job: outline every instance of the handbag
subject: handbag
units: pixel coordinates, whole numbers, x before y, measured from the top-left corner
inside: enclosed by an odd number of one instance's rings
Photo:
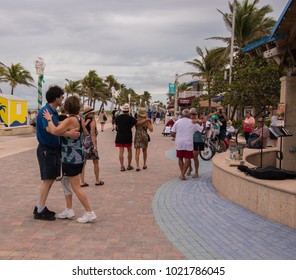
[[[107,116],[105,114],[103,117],[104,122],[105,121],[107,121]]]
[[[148,142],[152,141],[151,140],[150,136],[147,132],[148,138]]]

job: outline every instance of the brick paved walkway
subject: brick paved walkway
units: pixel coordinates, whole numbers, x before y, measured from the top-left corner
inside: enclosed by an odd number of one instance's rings
[[[40,183],[36,153],[36,141],[34,136],[0,138],[0,185],[1,193],[0,202],[1,206],[0,211],[1,226],[0,233],[0,259],[154,259],[296,259],[296,231],[281,225],[266,220],[248,211],[221,198],[211,184],[211,163],[201,161],[201,178],[184,181],[178,180],[179,171],[174,156],[174,141],[160,134],[164,126],[154,126],[155,130],[151,135],[152,140],[149,147],[148,170],[120,172],[117,150],[114,146],[114,135],[109,125],[105,131],[99,134],[100,168],[101,180],[105,180],[105,186],[95,187],[91,161],[87,163],[86,177],[91,186],[85,189],[98,218],[97,223],[82,225],[70,220],[59,220],[48,222],[33,219],[32,210],[37,199]],[[56,182],[51,190],[47,204],[50,209],[57,212],[63,209],[64,205],[63,191],[60,182]],[[78,217],[84,211],[75,196],[74,208]]]

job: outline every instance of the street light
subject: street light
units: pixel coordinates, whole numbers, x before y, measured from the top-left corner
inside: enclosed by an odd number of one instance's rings
[[[177,72],[175,75],[175,98],[174,102],[175,100],[174,105],[174,116],[177,117],[177,113],[178,101],[178,82],[179,76]]]
[[[235,21],[237,6],[237,2],[238,1],[234,0],[233,5],[232,22],[232,34],[231,38],[230,55],[230,61],[229,78],[229,84],[233,83],[232,82],[232,75],[233,61],[234,47],[235,29]]]
[[[234,48],[235,30],[235,22],[237,6],[237,1],[235,0],[233,2],[232,25],[232,34],[231,39],[230,54],[230,58],[229,75],[229,85],[231,85],[232,81],[232,74],[233,62]],[[230,117],[230,106],[228,103],[228,117]]]

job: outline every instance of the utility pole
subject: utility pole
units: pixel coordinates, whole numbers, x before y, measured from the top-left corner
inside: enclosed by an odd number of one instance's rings
[[[178,82],[179,76],[177,72],[175,75],[175,98],[174,102],[175,100],[174,105],[174,116],[177,117],[178,100],[178,90],[179,92]]]

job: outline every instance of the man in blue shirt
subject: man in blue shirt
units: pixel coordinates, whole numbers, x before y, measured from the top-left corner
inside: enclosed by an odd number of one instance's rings
[[[49,210],[45,205],[48,194],[52,185],[56,178],[60,176],[61,165],[60,156],[60,137],[52,134],[48,132],[48,122],[53,121],[56,126],[58,125],[58,114],[56,110],[58,106],[62,105],[64,90],[57,86],[51,86],[46,93],[46,99],[48,103],[40,109],[37,116],[36,129],[36,134],[39,144],[37,148],[37,155],[42,183],[39,199],[34,209],[33,213],[35,219],[48,220],[55,220],[55,212]],[[67,131],[65,136],[73,138],[77,138],[79,136],[79,132],[73,130],[71,131]],[[43,117],[43,111],[47,109],[52,115],[52,120],[48,121]]]

